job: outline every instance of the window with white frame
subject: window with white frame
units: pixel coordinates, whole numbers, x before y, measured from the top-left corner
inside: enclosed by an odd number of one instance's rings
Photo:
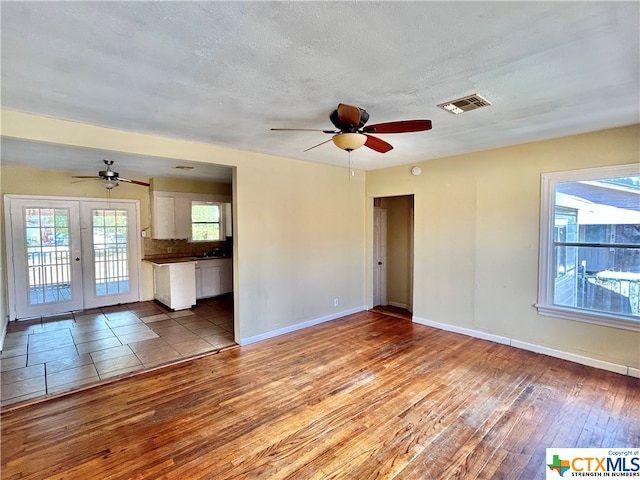
[[[191,218],[192,228],[191,241],[205,241],[209,242],[214,241],[219,241],[223,239],[222,215],[222,204],[213,202],[199,201],[191,201]]]
[[[548,173],[542,175],[541,224],[538,312],[541,314],[640,331],[640,165],[630,165]]]

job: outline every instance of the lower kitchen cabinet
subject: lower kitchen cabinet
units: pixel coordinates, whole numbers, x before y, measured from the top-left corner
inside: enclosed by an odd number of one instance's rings
[[[198,299],[220,295],[232,292],[233,288],[232,261],[230,258],[217,258],[213,259],[198,260],[195,270],[196,298]]]
[[[179,310],[191,308],[196,302],[196,284],[195,280],[196,262],[190,262],[169,263],[161,264],[153,263],[154,269],[154,298],[174,310]]]

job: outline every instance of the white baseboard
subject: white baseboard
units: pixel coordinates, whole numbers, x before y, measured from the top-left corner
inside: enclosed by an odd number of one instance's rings
[[[575,354],[525,342],[514,340],[511,341],[511,346],[554,357],[592,367],[610,371],[624,375],[628,375],[628,367],[621,365]]]
[[[511,345],[511,339],[504,337],[483,332],[469,329],[452,325],[444,324],[420,318],[420,317],[413,316],[413,322],[428,326],[469,336],[507,345]]]
[[[588,366],[621,374],[640,378],[640,369],[617,364],[575,354],[551,348],[525,342],[484,332],[457,326],[440,323],[414,316],[412,320],[416,323],[481,339],[487,340],[538,353]]]
[[[342,311],[329,315],[306,321],[261,334],[239,340],[239,345],[244,346],[263,340],[264,340],[302,329],[339,318],[366,310],[365,305],[351,309]]]

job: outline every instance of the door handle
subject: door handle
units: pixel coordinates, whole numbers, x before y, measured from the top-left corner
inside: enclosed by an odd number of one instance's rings
[[[378,265],[382,265],[382,261],[381,263],[379,260]]]
[[[80,261],[80,259],[81,258],[77,257],[76,256],[75,261]]]

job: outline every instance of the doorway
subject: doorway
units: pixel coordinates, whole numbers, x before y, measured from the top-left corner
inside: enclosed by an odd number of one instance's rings
[[[373,308],[388,307],[387,309],[402,314],[404,310],[409,317],[413,310],[414,228],[414,195],[404,195],[403,196],[381,197],[374,199],[373,280]]]
[[[68,199],[44,197],[6,195],[5,199],[9,301],[10,319],[20,319],[138,301],[140,297],[139,288],[139,270],[140,246],[137,233],[139,229],[139,202],[134,200]]]

